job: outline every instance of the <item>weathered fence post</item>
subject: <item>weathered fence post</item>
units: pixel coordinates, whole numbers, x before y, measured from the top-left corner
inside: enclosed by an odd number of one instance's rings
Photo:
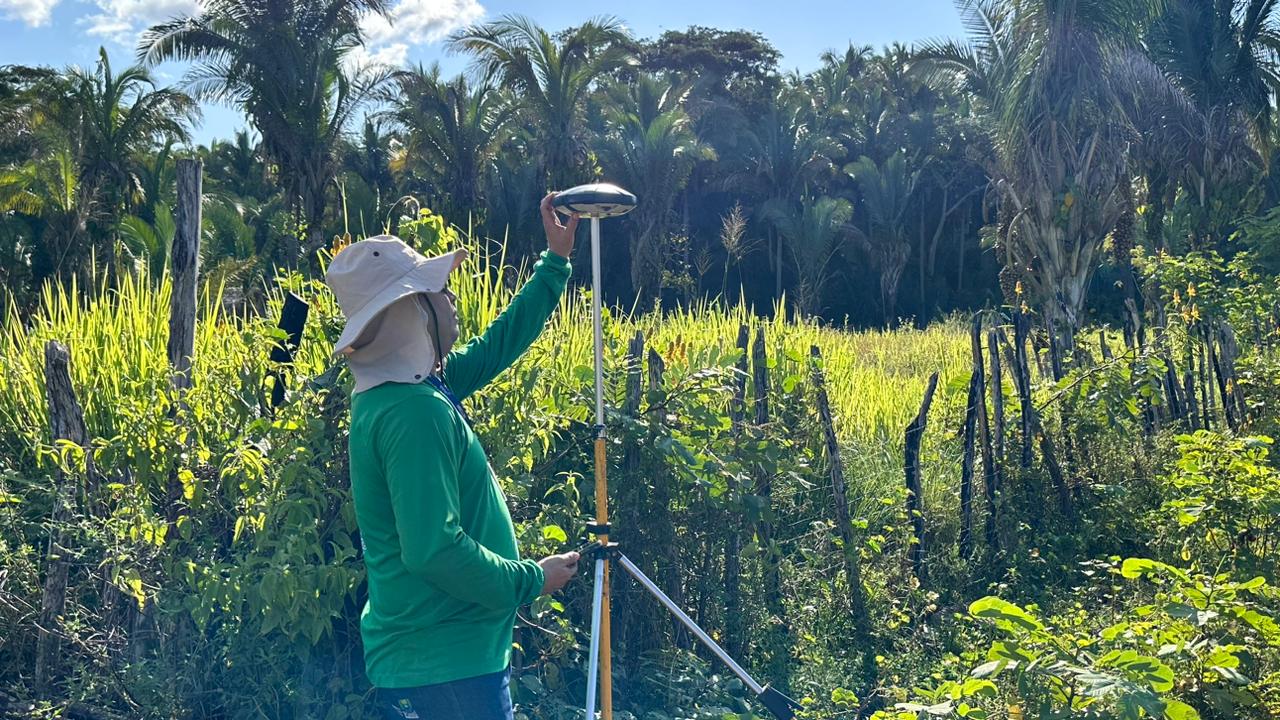
[[[1238,422],[1236,417],[1234,404],[1230,396],[1227,379],[1224,372],[1218,351],[1215,347],[1215,337],[1206,329],[1206,342],[1213,375],[1216,380],[1216,387],[1219,392],[1225,420],[1232,433],[1238,430]]]
[[[172,260],[170,318],[170,331],[167,348],[168,359],[173,372],[172,381],[175,387],[188,389],[191,385],[190,370],[194,347],[201,218],[202,180],[202,160],[185,158],[177,160],[176,167],[178,201],[175,216],[176,229],[171,256]]]
[[[1196,384],[1194,380],[1195,368],[1195,354],[1188,339],[1188,345],[1186,353],[1187,365],[1183,374],[1183,392],[1186,412],[1186,416],[1190,421],[1190,429],[1197,430],[1201,428],[1201,416],[1198,406]]]
[[[864,684],[874,683],[876,673],[875,649],[861,576],[860,546],[854,530],[848,507],[847,493],[842,461],[827,392],[820,348],[813,344],[810,349],[811,363],[811,380],[815,389],[818,414],[823,429],[825,445],[832,488],[833,506],[837,528],[841,538],[844,562],[857,645],[861,648],[863,658]]]
[[[73,510],[77,504],[78,486],[76,475],[65,473],[60,464],[55,472],[55,491],[45,578],[39,618],[34,672],[37,686],[46,687],[53,673],[52,666],[59,655],[61,616],[65,607],[69,567],[67,551],[63,546],[63,529],[71,519]],[[93,502],[97,480],[89,445],[88,433],[81,408],[72,386],[69,369],[69,350],[61,342],[50,340],[45,345],[46,396],[49,404],[51,438],[55,446],[61,441],[68,441],[80,447],[84,453],[86,498]]]
[[[998,515],[998,497],[1002,490],[1002,467],[1005,455],[1005,424],[1002,371],[998,343],[997,331],[993,329],[987,332],[988,351],[991,367],[990,393],[991,397],[991,413],[994,423],[988,423],[988,429],[993,424],[994,443],[990,437],[986,445],[991,448],[993,456],[990,471],[986,476],[988,483],[988,516],[986,530],[987,540],[992,550],[997,549],[999,544],[997,523]]]
[[[1015,380],[1020,402],[1020,415],[1022,436],[1021,459],[1021,468],[1025,471],[1031,468],[1033,456],[1032,446],[1033,438],[1033,429],[1032,416],[1034,412],[1031,401],[1030,372],[1026,350],[1029,331],[1029,320],[1023,312],[1014,312],[1014,366]]]
[[[973,503],[973,478],[974,472],[978,405],[985,405],[981,387],[983,370],[981,360],[979,333],[980,319],[975,315],[972,328],[971,339],[974,344],[975,362],[968,387],[962,433],[963,447],[960,486],[961,524],[959,540],[961,558],[969,558],[972,549]]]
[[[641,517],[632,513],[642,512],[649,499],[641,497],[643,491],[638,480],[641,476],[641,442],[627,442],[623,452],[622,465],[624,477],[632,481],[623,486],[630,495],[629,501],[619,503],[619,515],[627,527],[633,528],[637,535],[646,532],[645,523]],[[637,330],[629,342],[626,358],[625,396],[623,410],[628,418],[640,418],[643,389],[642,379],[645,345],[645,339],[642,331]],[[612,580],[615,591],[611,600],[611,607],[615,618],[613,627],[619,636],[625,635],[628,646],[639,647],[644,635],[651,635],[657,626],[633,620],[636,612],[627,593],[618,591],[628,578],[625,573]],[[646,562],[645,543],[636,543],[633,551],[639,562]]]
[[[728,531],[726,538],[724,569],[726,650],[735,657],[741,654],[743,629],[741,598],[741,519],[736,511],[727,513]],[[733,436],[738,440],[741,436],[745,415],[745,401],[748,372],[749,330],[746,324],[740,324],[736,347],[741,352],[735,365],[734,396],[730,406],[730,414]],[[730,501],[736,506],[742,506],[741,488],[733,475],[729,473],[727,482]]]
[[[924,563],[925,551],[925,522],[923,512],[923,494],[920,458],[922,437],[926,426],[928,413],[938,381],[939,374],[935,371],[929,378],[918,414],[907,426],[905,432],[905,479],[908,492],[907,507],[913,529],[914,545],[911,552],[913,572],[920,581],[924,581],[926,571]]]
[[[1202,322],[1199,329],[1200,340],[1198,349],[1199,363],[1199,373],[1197,377],[1197,384],[1201,397],[1201,407],[1204,420],[1203,419],[1205,429],[1212,429],[1216,408],[1213,394],[1210,389],[1211,376],[1206,348],[1207,344],[1207,333]]]
[[[986,371],[982,346],[982,320],[980,315],[974,316],[971,332],[971,345],[973,361],[974,385],[974,396],[976,405],[978,438],[981,446],[985,493],[988,499],[985,529],[985,537],[989,546],[994,549],[996,545],[996,468],[986,398]]]
[[[197,308],[197,282],[199,270],[202,188],[202,163],[201,159],[183,158],[176,162],[177,206],[175,216],[176,229],[171,255],[172,259],[170,317],[167,355],[171,370],[171,383],[179,393],[179,405],[184,391],[192,386],[191,368],[194,351],[194,338]],[[180,513],[178,500],[182,497],[181,483],[176,469],[170,475],[168,483],[168,500],[165,510],[166,518],[172,527]]]
[[[1239,385],[1235,364],[1240,352],[1233,329],[1229,323],[1223,321],[1218,328],[1219,345],[1221,352],[1222,369],[1225,375],[1226,388],[1232,405],[1235,409],[1237,420],[1241,423],[1247,422],[1249,418],[1248,409],[1243,390]]]
[[[780,554],[774,545],[774,530],[772,516],[772,477],[766,469],[756,466],[755,493],[760,500],[761,516],[756,527],[763,561],[763,593],[767,612],[777,620],[772,624],[769,673],[780,687],[788,685],[790,674],[789,646],[790,642],[790,631],[787,625],[782,599],[780,568]],[[770,382],[765,346],[764,327],[759,327],[752,348],[752,356],[755,426],[762,433],[767,432],[770,414],[769,400]]]
[[[678,552],[672,508],[672,495],[671,490],[672,474],[664,468],[656,471],[653,478],[654,538],[654,547],[670,549],[668,553],[678,553],[675,557],[669,554],[655,557],[656,564],[661,565],[667,594],[679,605],[684,605],[684,591],[680,581]],[[651,346],[647,356],[649,388],[650,393],[661,392],[664,384],[665,362]],[[688,639],[687,630],[672,617],[671,622],[677,646],[686,647]]]

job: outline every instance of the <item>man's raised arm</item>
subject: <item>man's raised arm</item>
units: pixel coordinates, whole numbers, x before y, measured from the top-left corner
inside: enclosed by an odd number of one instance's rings
[[[554,194],[548,194],[542,201],[540,208],[549,248],[535,265],[533,274],[504,311],[478,336],[449,354],[444,364],[444,378],[458,398],[464,398],[480,389],[519,358],[540,334],[564,291],[571,269],[567,258],[571,255],[578,219],[575,214],[566,225],[561,223],[551,205]]]

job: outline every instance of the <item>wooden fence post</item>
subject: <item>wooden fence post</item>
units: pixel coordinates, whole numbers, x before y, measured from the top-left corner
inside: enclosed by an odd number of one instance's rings
[[[926,571],[924,562],[925,552],[925,524],[923,512],[923,492],[920,465],[921,442],[926,425],[928,413],[938,381],[939,374],[935,371],[929,378],[918,414],[907,426],[905,432],[905,480],[908,491],[907,504],[908,513],[912,524],[915,543],[911,552],[913,572],[922,583],[925,579]]]
[[[191,384],[190,370],[194,347],[201,218],[202,178],[202,160],[183,158],[176,162],[177,189],[178,201],[175,216],[176,229],[172,251],[172,288],[170,308],[170,331],[167,348],[168,359],[172,369],[174,387],[189,388]]]
[[[172,265],[169,334],[167,349],[173,387],[179,391],[179,405],[184,404],[183,393],[192,386],[191,372],[197,309],[197,282],[199,271],[202,189],[202,163],[201,159],[183,158],[176,161],[177,206],[175,216],[176,229],[171,256]],[[172,528],[180,513],[181,484],[176,468],[168,480],[168,501],[165,508],[166,519]]]
[[[772,478],[764,468],[756,467],[755,493],[760,500],[762,516],[757,525],[757,533],[762,550],[763,566],[763,593],[767,611],[776,619],[771,633],[769,673],[777,686],[786,687],[790,676],[790,631],[786,621],[782,598],[780,571],[780,555],[774,545],[774,529],[772,517]],[[770,382],[765,346],[765,334],[762,326],[757,332],[752,348],[755,421],[756,428],[762,433],[767,431],[770,414],[769,400]]]
[[[873,682],[876,668],[875,657],[875,645],[873,641],[865,594],[861,579],[860,547],[849,513],[843,465],[826,388],[820,348],[813,344],[810,349],[811,363],[811,380],[815,390],[817,407],[823,431],[833,498],[833,506],[837,528],[843,544],[843,556],[857,643],[862,650],[864,661],[864,674],[872,673],[863,679],[864,684]]]
[[[757,472],[755,492],[762,499],[764,516],[761,520],[757,530],[763,550],[762,555],[765,559],[765,592],[766,602],[772,612],[781,608],[780,579],[776,554],[772,548],[773,536],[772,520],[767,516],[771,512],[772,478],[762,470]],[[752,354],[754,389],[755,424],[760,429],[769,423],[769,403],[770,383],[765,346],[764,329],[759,328],[753,345]]]
[[[618,503],[618,519],[633,531],[637,540],[646,530],[640,520],[649,499],[641,497],[643,491],[638,480],[641,476],[641,442],[626,442],[622,459],[623,476],[632,482],[620,484],[620,489],[628,494],[628,501]],[[629,579],[624,572],[611,581],[614,591],[611,601],[615,636],[631,647],[640,648],[644,642],[651,642],[643,635],[653,635],[656,628],[645,615],[644,623],[634,619],[638,611],[631,601],[628,593],[618,591]],[[625,396],[623,411],[628,418],[640,418],[643,392],[642,376],[644,359],[645,339],[642,331],[637,330],[629,342],[626,358]],[[646,562],[645,543],[637,542],[630,549],[637,561]]]
[[[684,590],[680,581],[680,566],[673,514],[671,485],[673,481],[673,475],[664,469],[656,470],[653,480],[654,547],[669,549],[665,555],[654,556],[655,563],[661,567],[667,594],[679,605],[684,605]],[[665,361],[651,346],[648,351],[649,392],[660,392],[664,386]],[[687,630],[672,617],[671,624],[677,646],[687,647],[688,637]]]
[[[732,657],[740,655],[743,645],[743,626],[741,598],[741,518],[736,511],[727,513],[728,532],[726,538],[724,569],[726,649]],[[737,345],[740,355],[735,365],[734,396],[730,406],[730,414],[733,436],[737,439],[741,438],[745,416],[745,401],[748,372],[749,330],[747,324],[740,324]],[[737,507],[742,505],[741,488],[731,473],[728,477],[728,496]]]
[[[60,465],[55,474],[55,491],[45,578],[41,601],[34,672],[37,686],[46,688],[53,673],[52,667],[59,655],[61,619],[65,606],[69,571],[68,552],[63,546],[63,529],[70,520],[77,503],[78,477],[66,474]],[[84,453],[86,494],[90,504],[94,501],[93,490],[98,484],[82,410],[72,386],[69,370],[70,357],[67,347],[58,341],[50,340],[45,344],[45,365],[46,395],[49,407],[51,438],[55,445],[61,440],[80,446]]]
[[[990,393],[991,397],[991,417],[994,422],[988,422],[988,431],[994,435],[994,440],[988,437],[987,444],[993,455],[989,473],[985,476],[987,481],[988,511],[986,534],[989,546],[994,550],[999,546],[997,521],[998,517],[998,497],[1002,490],[1002,469],[1005,453],[1005,427],[1002,371],[998,343],[997,331],[993,329],[987,332],[988,351],[991,367]]]
[[[961,524],[959,540],[961,558],[969,558],[972,551],[973,500],[973,478],[974,472],[978,405],[986,405],[981,388],[983,370],[981,362],[980,342],[979,337],[980,320],[975,314],[971,335],[976,360],[968,387],[962,433],[963,444],[960,487]]]
[[[1235,364],[1240,352],[1233,329],[1228,322],[1222,322],[1218,329],[1218,336],[1221,353],[1222,371],[1224,372],[1227,392],[1230,397],[1230,404],[1234,407],[1238,422],[1243,423],[1249,419],[1248,407],[1242,389],[1239,384]]]
[[[1033,438],[1032,415],[1034,411],[1032,407],[1029,364],[1026,349],[1029,331],[1029,320],[1023,312],[1014,313],[1014,366],[1015,380],[1020,402],[1020,414],[1022,435],[1021,466],[1024,471],[1031,469],[1033,456],[1032,446]]]
[[[1186,416],[1190,421],[1190,429],[1197,430],[1201,428],[1201,417],[1198,405],[1196,387],[1194,380],[1195,366],[1195,355],[1189,341],[1186,354],[1187,364],[1183,374],[1183,396],[1185,403]]]

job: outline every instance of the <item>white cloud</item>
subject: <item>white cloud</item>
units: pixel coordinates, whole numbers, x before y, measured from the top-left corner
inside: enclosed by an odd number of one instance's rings
[[[391,10],[390,19],[380,16],[369,16],[362,22],[367,48],[358,48],[347,59],[348,63],[356,65],[374,62],[396,65],[404,65],[411,47],[439,41],[458,28],[477,21],[484,16],[485,10],[478,0],[400,0]],[[92,35],[105,37],[127,46],[133,45],[141,32],[150,26],[177,16],[196,15],[207,4],[207,0],[92,0],[100,11],[78,21]],[[10,9],[30,24],[47,23],[49,11],[59,0],[0,0],[0,10]]]
[[[406,43],[396,42],[373,49],[366,47],[358,46],[352,49],[343,59],[344,65],[349,69],[353,69],[373,65],[386,65],[394,67],[401,67],[407,64],[407,59],[409,47]]]
[[[387,55],[393,58],[399,56],[402,64],[409,46],[428,44],[441,40],[454,30],[479,20],[485,13],[483,6],[476,0],[401,0],[391,11],[389,20],[381,16],[369,16],[362,25],[371,57],[376,57],[398,46],[404,46],[404,51],[396,50]]]
[[[78,22],[83,25],[87,25],[89,34],[108,38],[124,45],[133,45],[140,33],[150,26],[177,16],[191,16],[200,12],[204,4],[204,0],[93,0],[101,12],[87,16]]]
[[[0,0],[0,13],[5,19],[18,20],[32,27],[38,27],[48,24],[51,18],[52,9],[58,4],[59,0]]]

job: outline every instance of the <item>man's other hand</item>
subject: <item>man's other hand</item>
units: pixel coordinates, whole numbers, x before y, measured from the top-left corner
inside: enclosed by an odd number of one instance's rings
[[[577,574],[579,555],[576,551],[567,553],[549,556],[538,562],[544,573],[544,583],[541,594],[550,594],[562,588]]]
[[[540,204],[540,210],[543,224],[547,239],[547,246],[550,251],[565,258],[569,259],[573,249],[579,217],[577,213],[572,214],[567,225],[562,223],[560,216],[551,203],[557,193],[552,192],[545,195]]]

